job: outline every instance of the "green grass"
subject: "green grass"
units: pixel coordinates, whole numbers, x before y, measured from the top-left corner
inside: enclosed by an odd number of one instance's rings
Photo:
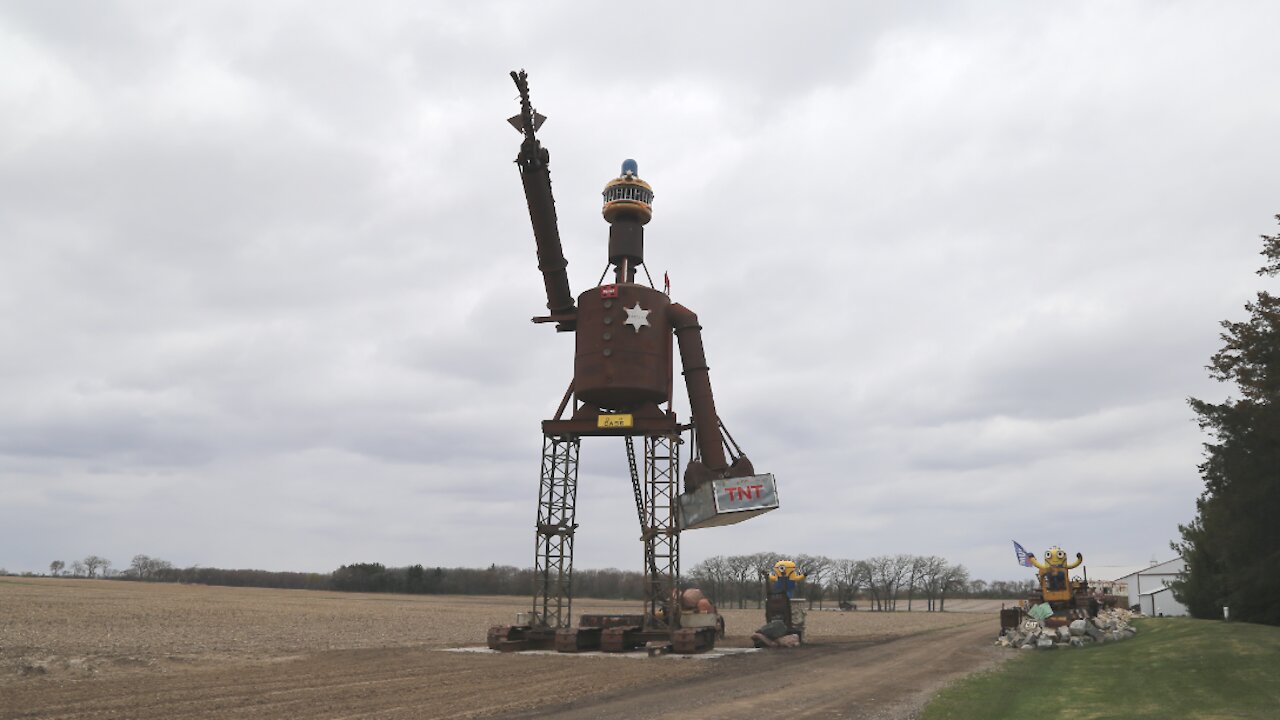
[[[970,677],[941,692],[927,707],[921,720],[1098,720],[1243,719],[1274,720],[1280,717],[1280,627],[1179,618],[1137,620],[1138,636],[1122,642],[1047,651],[1008,650],[1018,655],[994,671]]]
[[[18,577],[12,577],[0,576],[0,583],[26,585],[33,585],[38,584],[27,580],[21,579]]]

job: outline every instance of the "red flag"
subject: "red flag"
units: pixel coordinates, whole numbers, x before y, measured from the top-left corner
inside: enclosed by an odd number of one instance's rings
[[[668,273],[664,270],[664,293],[670,295],[670,283]]]

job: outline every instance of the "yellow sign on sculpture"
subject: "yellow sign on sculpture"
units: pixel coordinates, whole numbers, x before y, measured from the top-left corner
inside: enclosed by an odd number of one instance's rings
[[[602,429],[615,428],[629,428],[633,427],[633,416],[630,414],[614,414],[610,415],[599,415],[598,420],[597,427]]]

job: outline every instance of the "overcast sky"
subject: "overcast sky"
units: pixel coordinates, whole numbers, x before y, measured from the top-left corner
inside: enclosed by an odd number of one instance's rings
[[[857,558],[887,553],[941,554],[985,579],[1031,577],[1015,563],[1010,541],[1083,553],[1092,573],[1172,556],[1168,543],[1194,514],[1202,436],[1185,399],[1227,396],[1204,372],[1224,319],[1243,319],[1243,303],[1274,282],[1258,277],[1260,236],[1278,230],[1280,3],[1160,2],[1097,3],[779,3],[7,2],[0,6],[0,479],[0,566],[17,572],[98,553],[123,568],[139,552],[185,565],[327,571],[345,563],[532,566],[541,432],[572,375],[573,337],[529,322],[546,304],[515,158],[520,139],[505,120],[519,109],[508,71],[527,68],[551,167],[573,293],[593,287],[607,262],[599,191],[629,156],[657,193],[645,257],[655,279],[669,272],[673,298],[700,314],[720,415],[759,470],[777,475],[782,509],[744,524],[684,534],[685,568],[708,556],[769,550]],[[641,569],[642,552],[621,440],[583,441],[576,566]]]

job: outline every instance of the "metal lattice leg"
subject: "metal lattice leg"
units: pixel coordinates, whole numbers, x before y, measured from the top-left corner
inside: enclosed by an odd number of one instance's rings
[[[553,628],[568,627],[571,623],[573,547],[574,533],[577,527],[575,516],[580,441],[577,437],[544,435],[536,543],[535,580],[533,603],[534,625]]]
[[[678,440],[674,436],[652,435],[645,438],[644,526],[642,530],[645,546],[645,570],[646,590],[645,607],[646,629],[660,630],[678,628],[679,603],[675,598],[679,575],[679,535],[677,499]]]

